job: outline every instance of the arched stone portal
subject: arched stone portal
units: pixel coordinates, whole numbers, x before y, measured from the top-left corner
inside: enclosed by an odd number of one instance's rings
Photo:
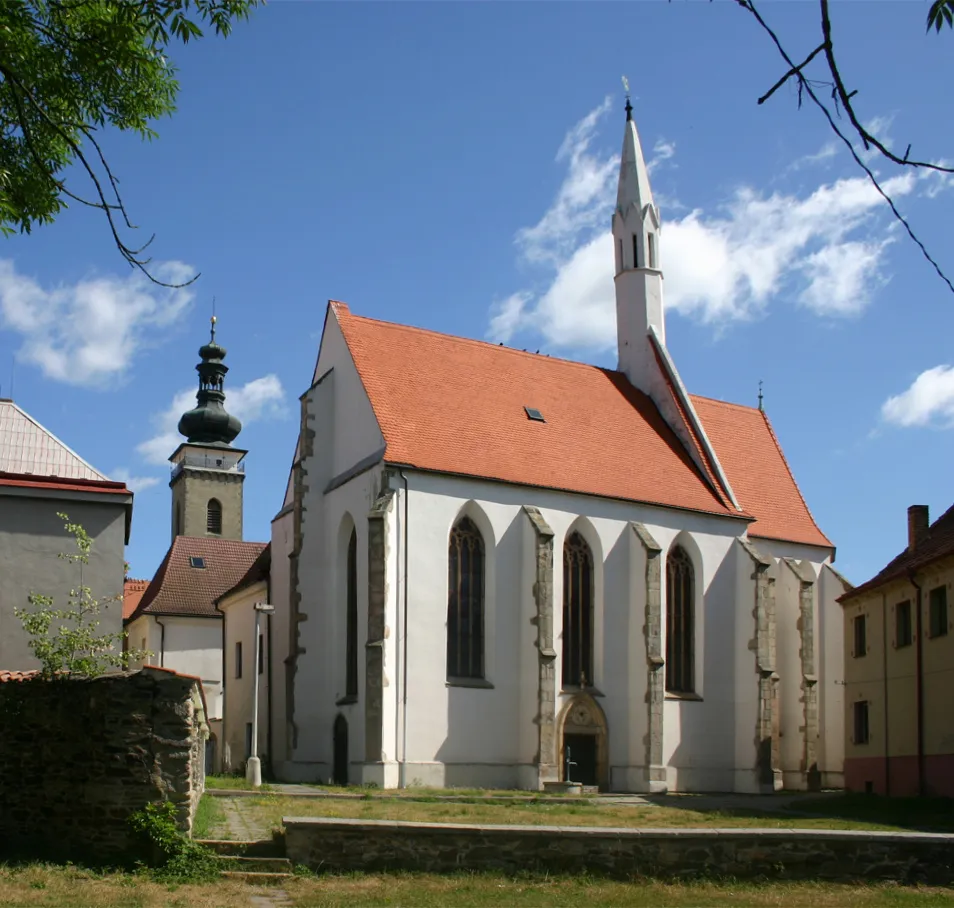
[[[598,786],[601,791],[609,788],[607,725],[605,715],[593,697],[582,692],[571,699],[564,707],[558,722],[559,736],[558,740],[560,780],[579,782],[585,785]]]

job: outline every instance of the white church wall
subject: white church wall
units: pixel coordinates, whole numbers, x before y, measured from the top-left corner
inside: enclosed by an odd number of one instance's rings
[[[289,590],[289,562],[293,541],[293,514],[287,512],[271,521],[271,543],[270,598],[275,610],[272,619],[272,657],[273,661],[271,713],[273,732],[273,760],[272,765],[276,775],[282,776],[288,759],[290,731],[287,715],[287,669],[286,660],[289,654],[290,605]]]
[[[703,700],[667,700],[664,759],[675,763],[674,785],[682,779],[702,778],[711,764],[724,775],[733,767],[734,741],[732,722],[725,719],[734,699],[732,676],[721,669],[726,645],[731,650],[735,574],[719,569],[740,525],[735,521],[632,504],[445,476],[409,472],[410,606],[414,622],[408,642],[408,689],[407,778],[429,784],[465,784],[514,784],[520,765],[536,757],[536,729],[527,721],[536,714],[537,658],[535,628],[526,629],[534,608],[526,592],[532,589],[532,537],[522,505],[536,505],[554,532],[554,638],[558,684],[562,669],[562,547],[569,534],[578,528],[594,552],[595,686],[604,695],[597,700],[608,717],[611,772],[622,778],[645,761],[639,730],[630,731],[631,715],[645,712],[644,592],[644,559],[631,556],[630,521],[643,522],[667,553],[680,531],[696,568],[696,672]],[[477,503],[493,537],[493,585],[488,636],[488,678],[494,687],[485,689],[448,686],[446,676],[447,547],[450,530],[459,513],[472,511]],[[619,637],[636,645],[636,659],[619,644]],[[558,715],[571,694],[558,694],[555,706]],[[706,644],[706,629],[711,623],[710,641]]]
[[[821,737],[818,757],[822,788],[844,788],[845,711],[844,620],[842,608],[837,598],[847,591],[847,586],[839,575],[826,565],[820,571],[817,600],[820,612],[818,627],[819,653],[819,686],[821,693],[819,724]]]

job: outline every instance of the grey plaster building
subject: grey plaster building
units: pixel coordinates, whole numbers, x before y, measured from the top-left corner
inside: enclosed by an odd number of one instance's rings
[[[94,540],[89,565],[85,567],[82,582],[91,588],[94,597],[122,596],[124,583],[124,546],[128,542],[134,496],[123,482],[110,481],[8,398],[0,400],[0,669],[27,670],[38,667],[14,608],[27,606],[31,591],[54,597],[56,606],[64,606],[70,589],[80,585],[78,567],[56,556],[75,549],[58,513],[66,513],[72,522],[81,524]],[[100,618],[100,632],[113,633],[122,630],[122,602],[107,604]]]

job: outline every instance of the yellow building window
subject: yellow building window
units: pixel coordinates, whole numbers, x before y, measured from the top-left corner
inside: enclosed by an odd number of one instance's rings
[[[867,645],[866,634],[867,626],[866,615],[859,615],[854,618],[853,623],[853,635],[854,639],[853,656],[857,658],[865,656],[867,651]]]

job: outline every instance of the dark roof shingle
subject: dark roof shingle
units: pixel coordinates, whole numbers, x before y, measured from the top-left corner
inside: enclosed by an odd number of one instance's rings
[[[215,600],[234,586],[246,573],[265,548],[267,543],[246,542],[207,537],[177,536],[145,592],[136,610],[126,619],[127,623],[144,614],[221,617],[215,608]],[[192,567],[191,558],[202,558],[204,567]]]

